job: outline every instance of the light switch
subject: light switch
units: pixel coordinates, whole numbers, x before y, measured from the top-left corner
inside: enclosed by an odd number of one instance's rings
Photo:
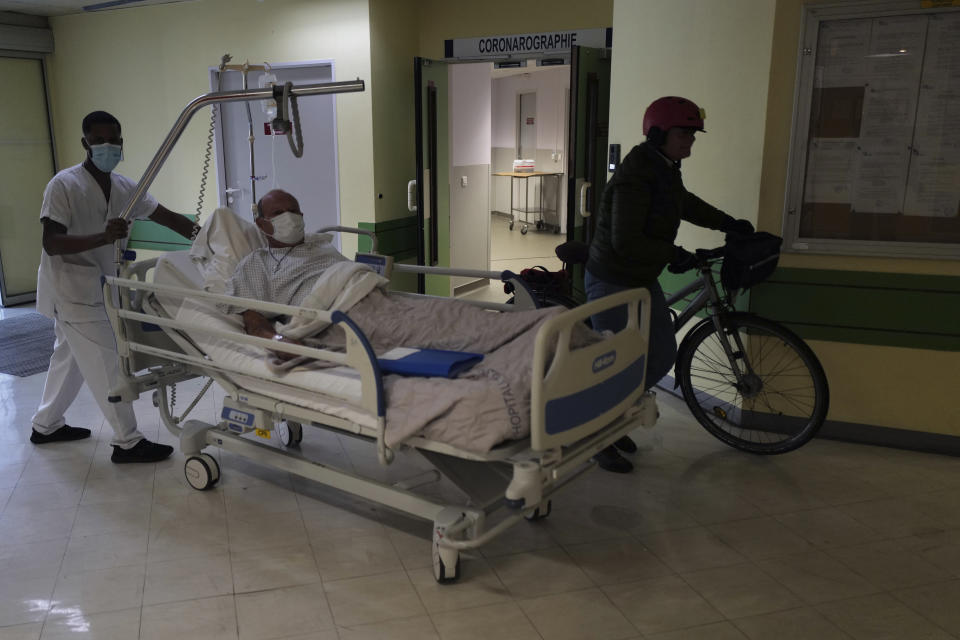
[[[466,176],[461,176],[460,181],[461,187],[467,187],[468,185],[468,177]]]

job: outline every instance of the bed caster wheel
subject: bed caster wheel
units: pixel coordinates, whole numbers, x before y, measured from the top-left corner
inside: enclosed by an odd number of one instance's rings
[[[152,401],[153,405],[155,408],[159,408],[160,404],[159,390],[154,390],[152,394]]]
[[[509,225],[509,230],[511,231],[513,230],[515,225],[514,222],[510,222]]]
[[[542,221],[537,221],[535,226],[538,231],[543,229],[544,225]]]
[[[303,433],[301,424],[293,421],[282,421],[276,426],[275,431],[281,444],[285,447],[297,445],[302,441]]]
[[[212,488],[217,482],[220,476],[220,469],[216,459],[209,455],[202,453],[196,456],[192,456],[187,459],[184,466],[184,471],[187,482],[195,489],[202,491]]]
[[[460,576],[460,559],[458,550],[441,547],[435,542],[433,544],[433,567],[435,579],[441,584],[447,584],[455,582]]]
[[[524,516],[527,521],[538,521],[546,518],[552,513],[552,501],[548,500],[545,505],[538,506],[531,512]]]
[[[526,235],[528,232],[528,228],[526,225],[521,228],[521,233],[522,235]]]

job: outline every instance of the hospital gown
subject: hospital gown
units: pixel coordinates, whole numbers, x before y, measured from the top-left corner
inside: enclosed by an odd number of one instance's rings
[[[226,284],[225,294],[234,296],[297,306],[309,294],[317,280],[332,264],[348,260],[326,240],[326,236],[309,236],[305,242],[290,248],[272,248],[268,247],[256,249],[239,263],[233,276]],[[247,309],[241,306],[218,304],[220,312],[234,314],[241,313]]]

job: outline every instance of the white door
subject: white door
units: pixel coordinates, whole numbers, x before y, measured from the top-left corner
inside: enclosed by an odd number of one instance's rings
[[[286,136],[272,135],[269,116],[260,101],[227,103],[218,106],[217,129],[219,203],[232,209],[245,219],[252,220],[251,205],[273,188],[285,189],[299,200],[304,215],[307,231],[339,224],[338,173],[336,140],[335,95],[299,97],[298,103],[303,140],[303,156],[297,159],[291,151]],[[333,82],[332,62],[319,63],[296,63],[272,65],[270,72],[276,76],[279,85],[289,81],[297,85]],[[222,74],[220,90],[234,90],[242,88],[243,77],[241,71],[225,70]],[[251,173],[247,103],[249,105],[254,137],[254,165]],[[250,70],[248,74],[248,87],[257,88],[263,72]],[[217,90],[217,69],[211,71],[211,90]]]

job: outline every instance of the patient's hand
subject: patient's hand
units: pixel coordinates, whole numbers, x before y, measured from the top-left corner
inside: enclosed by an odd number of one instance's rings
[[[272,323],[260,313],[252,310],[247,310],[242,313],[244,325],[244,330],[247,334],[266,339],[271,339],[278,342],[303,346],[304,342],[275,333]],[[285,362],[301,356],[295,354],[272,350],[269,352],[276,356],[279,360]]]
[[[276,333],[273,337],[274,341],[290,344],[303,346],[305,342],[295,339],[286,337]],[[282,351],[273,351],[274,355],[280,360],[285,362],[301,356],[295,354]]]

